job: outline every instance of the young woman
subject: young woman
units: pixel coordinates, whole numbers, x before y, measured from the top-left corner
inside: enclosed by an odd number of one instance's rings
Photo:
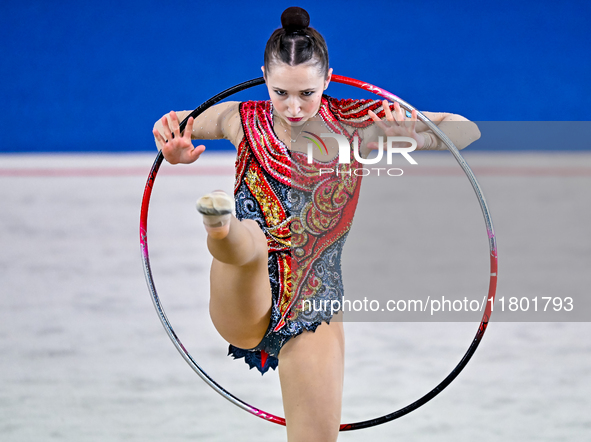
[[[416,112],[407,116],[398,105],[376,100],[337,100],[322,94],[332,80],[324,38],[309,25],[309,16],[305,10],[293,6],[282,13],[282,27],[272,34],[265,49],[263,72],[270,97],[268,101],[222,103],[210,108],[195,120],[189,119],[183,137],[179,130],[179,120],[187,116],[189,112],[171,112],[156,123],[153,134],[167,161],[173,164],[195,162],[206,148],[202,145],[194,147],[191,140],[227,138],[237,147],[234,199],[219,190],[201,198],[197,204],[208,233],[207,245],[213,257],[211,272],[210,315],[217,330],[230,344],[230,353],[263,372],[278,366],[289,441],[333,441],[337,439],[340,421],[344,367],[344,336],[342,322],[335,321],[330,308],[317,309],[318,301],[342,300],[343,292],[340,265],[341,250],[350,227],[358,198],[361,178],[350,171],[360,165],[351,154],[352,164],[338,163],[338,141],[325,138],[324,150],[313,150],[313,161],[308,161],[308,139],[324,133],[344,134],[353,147],[358,140],[362,157],[375,147],[379,136],[397,135],[415,138],[418,149],[439,149],[438,138],[417,120]],[[476,125],[457,115],[425,112],[426,116],[440,126],[460,149],[481,136]],[[320,169],[338,171],[334,173],[320,173]]]

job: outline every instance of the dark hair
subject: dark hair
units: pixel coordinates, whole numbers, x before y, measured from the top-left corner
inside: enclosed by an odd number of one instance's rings
[[[282,28],[275,30],[269,39],[265,48],[264,59],[265,73],[268,73],[273,63],[282,62],[292,66],[312,62],[325,78],[328,74],[328,52],[325,40],[319,32],[309,26],[310,18],[308,12],[298,7],[290,7],[283,12],[281,16]]]

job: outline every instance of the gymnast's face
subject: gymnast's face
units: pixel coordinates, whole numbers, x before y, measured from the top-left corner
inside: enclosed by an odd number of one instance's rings
[[[330,69],[326,78],[320,73],[315,65],[308,63],[292,66],[282,63],[274,63],[268,73],[262,68],[268,90],[275,112],[284,123],[294,126],[302,125],[319,111],[323,91],[327,88],[331,78],[332,69]]]

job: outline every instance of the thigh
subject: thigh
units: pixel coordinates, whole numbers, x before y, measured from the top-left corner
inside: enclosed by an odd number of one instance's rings
[[[256,258],[246,265],[240,266],[229,264],[213,259],[210,277],[210,314],[215,327],[224,339],[236,347],[249,349],[256,346],[264,336],[269,324],[272,302],[271,288],[269,280],[267,242],[265,236],[255,221],[245,220],[240,223],[246,227],[252,236],[252,246],[255,250]]]
[[[344,334],[342,322],[334,321],[330,324],[322,323],[315,332],[306,332],[290,340],[282,349],[279,355],[279,371],[289,442],[335,441],[337,437],[340,423],[344,372]]]

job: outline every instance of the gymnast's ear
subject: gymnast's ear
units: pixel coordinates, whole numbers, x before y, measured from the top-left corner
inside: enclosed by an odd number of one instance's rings
[[[325,91],[330,83],[332,76],[333,69],[331,68],[330,68],[327,73],[327,75],[324,84],[324,89]]]
[[[266,82],[265,67],[263,66],[261,66],[261,69],[263,73],[263,77],[265,80]]]

